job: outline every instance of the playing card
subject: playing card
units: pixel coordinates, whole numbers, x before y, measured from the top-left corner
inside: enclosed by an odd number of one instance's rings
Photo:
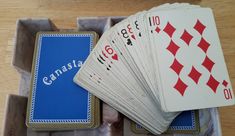
[[[194,9],[186,10],[163,11],[148,14],[151,16],[155,16],[158,24],[155,29],[156,31],[154,35],[154,43],[156,43],[156,50],[157,65],[159,69],[158,74],[159,80],[158,84],[160,88],[163,99],[160,101],[164,101],[162,107],[166,107],[165,111],[175,111],[222,106],[234,104],[234,102],[232,90],[222,52],[212,12],[209,8],[196,8]],[[187,16],[187,18],[183,17]]]
[[[148,41],[150,46],[149,47],[150,49],[149,53],[153,63],[151,63],[155,73],[154,74],[154,79],[153,79],[156,85],[155,89],[153,92],[154,96],[156,97],[160,97],[161,100],[159,100],[162,105],[162,108],[165,109],[164,99],[161,94],[157,93],[159,92],[158,90],[160,89],[158,85],[161,84],[159,78],[160,80],[158,69],[157,52],[156,53],[157,47],[155,46],[158,41],[155,41],[155,34],[156,34],[161,31],[160,30],[158,26],[159,24],[159,19],[157,16],[153,15],[148,15],[152,12],[162,11],[167,10],[176,10],[180,8],[181,9],[186,9],[197,8],[201,6],[194,5],[190,5],[187,3],[174,3],[174,4],[162,6],[163,7],[156,7],[149,10],[150,13],[145,14],[142,18],[141,20],[142,24],[146,29],[147,36],[148,36],[146,41]]]
[[[28,103],[28,107],[26,122],[27,126],[36,130],[54,130],[90,128],[94,128],[98,126],[100,122],[99,105],[99,101],[96,97],[80,87],[74,84],[72,78],[85,60],[97,39],[96,33],[92,32],[41,32],[37,34],[32,73],[32,81],[30,89],[30,93]],[[63,49],[63,54],[60,53]],[[77,53],[78,50],[81,53]]]

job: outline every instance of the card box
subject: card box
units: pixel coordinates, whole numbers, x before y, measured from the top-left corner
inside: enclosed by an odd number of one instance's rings
[[[94,136],[100,135],[115,136],[146,136],[146,134],[139,134],[133,133],[130,129],[131,123],[125,118],[123,119],[121,114],[119,113],[111,107],[104,103],[101,104],[102,114],[101,113],[102,121],[100,127],[93,129],[62,131],[43,131],[45,132],[33,131],[25,126],[23,126],[20,130],[15,127],[17,125],[24,125],[25,123],[26,116],[27,98],[20,96],[28,96],[29,94],[31,71],[32,61],[33,59],[34,45],[36,37],[36,33],[40,31],[75,31],[73,30],[62,30],[58,29],[55,25],[50,19],[44,18],[30,19],[32,18],[22,18],[17,21],[16,28],[16,33],[14,39],[14,51],[12,64],[18,71],[20,75],[19,96],[11,97],[7,97],[9,98],[6,103],[6,108],[4,118],[3,131],[3,136],[8,136],[9,134],[23,136],[62,136],[87,136],[85,135]],[[78,17],[77,22],[78,30],[85,31],[94,31],[100,35],[107,29],[117,23],[121,21],[124,17]],[[209,109],[199,110],[200,126],[200,135],[213,135],[217,136],[221,135],[221,130],[219,116],[217,108],[213,108]],[[18,100],[25,102],[23,103],[18,103]],[[11,118],[17,115],[17,119]],[[189,136],[192,134],[187,134],[185,135]],[[17,103],[20,105],[14,104],[11,103]]]

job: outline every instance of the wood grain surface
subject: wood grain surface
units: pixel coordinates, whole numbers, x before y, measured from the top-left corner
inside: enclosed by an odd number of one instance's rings
[[[182,2],[186,2],[212,8],[214,13],[215,19],[223,50],[226,62],[230,75],[233,86],[235,89],[235,17],[235,0],[226,0],[222,1],[218,0],[177,0],[179,1],[171,0],[116,0],[66,0],[0,0],[0,128],[2,128],[2,123],[5,106],[6,95],[10,93],[13,94],[17,94],[20,76],[11,64],[13,45],[13,39],[15,31],[16,21],[19,18],[50,18],[58,28],[76,28],[76,18],[83,16],[127,16],[136,13],[136,12],[166,3]],[[223,135],[228,136],[235,135],[235,106],[231,106],[229,107],[224,107],[219,109]]]

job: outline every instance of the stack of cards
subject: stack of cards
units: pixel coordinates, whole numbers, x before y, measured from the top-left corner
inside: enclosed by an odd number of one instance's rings
[[[143,11],[129,17],[105,32],[88,58],[80,70],[74,78],[75,82],[118,110],[125,115],[145,128],[153,134],[159,134],[165,131],[173,120],[180,113],[178,111],[222,106],[234,104],[234,97],[230,80],[228,74],[221,47],[212,11],[210,8],[203,8],[199,6],[174,3],[176,4],[165,4],[151,9],[147,11]]]
[[[178,133],[185,134],[195,134],[199,133],[199,129],[200,125],[199,122],[199,115],[198,110],[191,110],[189,111],[184,111],[175,118],[172,122],[168,128],[168,129],[165,133],[169,134],[171,133],[180,134]],[[146,134],[144,135],[151,134],[143,128],[143,127],[138,124],[137,124],[132,121],[130,123],[126,123],[130,120],[127,119],[124,119],[124,129],[127,129],[123,131],[125,132],[131,131],[136,134]],[[128,135],[130,134],[125,134]],[[128,130],[129,128],[130,130]],[[132,132],[128,132],[130,133]]]
[[[37,38],[35,46],[34,59],[32,70],[32,79],[28,104],[27,120],[26,122],[27,126],[35,130],[63,130],[70,129],[93,128],[98,127],[100,123],[100,106],[99,99],[82,88],[73,82],[73,77],[83,64],[97,40],[97,34],[93,32],[41,32],[37,34]]]

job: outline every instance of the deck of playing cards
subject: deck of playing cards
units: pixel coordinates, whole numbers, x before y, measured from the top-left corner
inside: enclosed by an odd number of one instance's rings
[[[191,110],[189,111],[184,111],[175,118],[170,125],[165,133],[168,134],[172,133],[183,134],[198,134],[200,130],[199,117],[199,115],[198,110]],[[124,119],[124,129],[125,129],[129,130],[125,127],[129,127],[131,131],[135,134],[150,134],[149,132],[140,125],[135,123],[136,122],[131,121],[131,123],[127,123],[125,122],[129,121],[128,119]],[[128,125],[129,124],[129,126],[125,126]]]
[[[34,61],[32,69],[31,88],[30,94],[28,102],[27,120],[26,124],[33,129],[38,130],[63,130],[70,129],[93,128],[98,127],[100,123],[100,110],[99,99],[82,88],[73,82],[73,77],[80,68],[89,54],[97,40],[97,34],[93,32],[39,32],[37,36],[34,55]]]
[[[230,80],[228,74],[221,47],[212,11],[210,8],[203,8],[199,6],[175,3],[176,4],[165,4],[146,11],[139,12],[127,18],[105,32],[84,64],[74,78],[75,82],[134,121],[142,126],[153,134],[159,134],[164,132],[180,111],[195,109],[224,106],[234,104],[234,97]]]

